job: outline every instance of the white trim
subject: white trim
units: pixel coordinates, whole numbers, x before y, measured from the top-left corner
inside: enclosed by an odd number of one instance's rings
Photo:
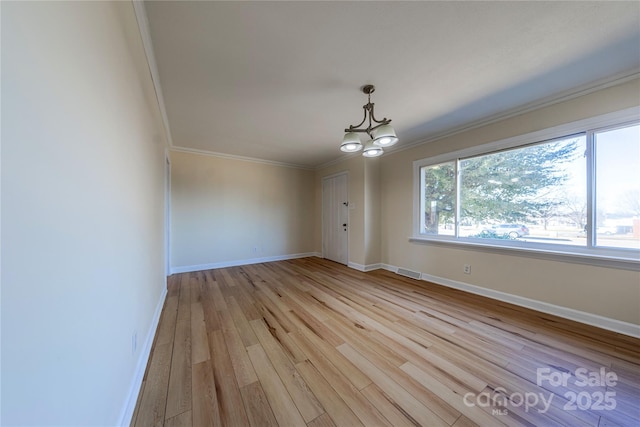
[[[316,170],[321,170],[329,167],[343,162],[357,156],[362,156],[362,153],[358,152],[353,153],[343,154],[339,157],[335,159],[316,166],[313,168]]]
[[[153,343],[166,297],[167,293],[166,283],[163,288],[152,319],[150,327],[145,340],[144,346],[142,347],[138,361],[129,392],[120,416],[119,426],[130,426],[135,409],[145,372],[150,356]]]
[[[566,319],[575,321],[633,337],[640,338],[640,325],[630,323],[586,312],[552,304],[516,295],[490,289],[425,273],[421,273],[421,280],[426,281],[447,287],[482,296],[541,312],[557,316]],[[397,272],[398,267],[387,264],[381,264],[382,268],[389,271]]]
[[[517,256],[561,262],[603,267],[635,271],[640,271],[640,256],[636,250],[630,249],[601,248],[597,250],[569,245],[547,244],[529,241],[525,238],[514,240],[497,240],[495,244],[490,239],[486,239],[446,236],[439,238],[435,237],[421,236],[421,237],[408,237],[409,242],[419,244],[432,244],[456,247],[458,249],[476,250],[510,256]]]
[[[387,271],[391,271],[392,272],[397,273],[398,268],[392,265],[381,263],[380,266],[381,269],[383,269]]]
[[[348,178],[349,174],[349,171],[347,170],[343,170],[338,172],[337,172],[324,176],[321,177],[321,180],[324,180],[334,178],[343,175],[347,175]]]
[[[243,161],[261,164],[307,170],[314,170],[314,167],[295,164],[262,159],[244,156],[215,152],[206,150],[187,148],[183,147],[171,146],[172,151],[209,156],[219,158]]]
[[[531,309],[540,312],[554,315],[563,318],[638,338],[640,338],[640,325],[625,322],[586,312],[552,304],[528,298],[452,280],[432,275],[425,273],[421,273],[422,280],[474,294],[483,296],[500,301]]]
[[[148,18],[146,12],[143,0],[133,0],[132,3],[145,53],[149,70],[155,91],[157,101],[166,135],[166,141],[170,147],[173,146],[172,137],[160,82],[159,73],[156,62],[151,38],[149,28]]]
[[[204,264],[178,267],[173,267],[171,271],[172,274],[192,272],[231,267],[254,264],[302,258],[318,256],[318,252],[306,252],[308,253],[303,253],[283,255],[259,258],[236,260]]]
[[[356,263],[349,261],[348,263],[348,267],[355,269],[362,272],[367,272],[372,271],[383,268],[381,263],[379,263],[364,265],[357,263]]]

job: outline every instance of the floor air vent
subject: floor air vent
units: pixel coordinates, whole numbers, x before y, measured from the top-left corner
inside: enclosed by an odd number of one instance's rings
[[[415,279],[420,279],[422,273],[400,268],[397,270],[397,274]]]

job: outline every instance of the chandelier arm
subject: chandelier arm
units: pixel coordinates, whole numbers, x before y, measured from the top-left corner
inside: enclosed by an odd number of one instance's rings
[[[369,132],[371,132],[376,129],[380,127],[388,124],[392,120],[388,120],[386,121],[378,122],[379,124],[368,129]]]
[[[374,115],[374,105],[375,104],[371,103],[370,112],[370,119],[371,119],[376,123],[380,124],[381,125],[388,124],[391,120],[386,118],[386,117],[381,120],[377,120]]]
[[[367,118],[367,105],[363,106],[364,112],[364,116],[362,121],[357,125],[351,125],[350,124],[349,129],[345,129],[345,132],[349,132],[352,131],[357,132],[357,131],[361,132],[366,130],[359,130],[358,128],[364,124]]]

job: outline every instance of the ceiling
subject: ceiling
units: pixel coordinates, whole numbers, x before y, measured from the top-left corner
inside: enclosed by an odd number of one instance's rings
[[[339,147],[346,126],[361,122],[366,97],[359,89],[364,83],[377,85],[371,101],[376,104],[376,116],[391,118],[400,140],[396,148],[425,141],[616,79],[637,74],[640,70],[640,2],[336,2],[154,1],[145,3],[149,33],[157,68],[156,82],[166,109],[173,147],[314,167],[342,157]]]

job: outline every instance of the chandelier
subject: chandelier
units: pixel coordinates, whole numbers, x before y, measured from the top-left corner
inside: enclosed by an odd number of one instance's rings
[[[377,157],[384,153],[383,148],[393,146],[398,140],[395,131],[390,124],[391,119],[384,118],[381,120],[377,120],[374,115],[374,105],[370,99],[371,95],[375,90],[375,85],[365,85],[361,89],[368,97],[368,103],[363,106],[364,112],[364,117],[362,122],[357,125],[350,125],[345,134],[340,149],[344,152],[355,152],[360,151],[363,147],[358,133],[366,133],[370,139],[364,145],[363,156],[368,157]],[[360,127],[368,121],[368,125],[365,129]]]

